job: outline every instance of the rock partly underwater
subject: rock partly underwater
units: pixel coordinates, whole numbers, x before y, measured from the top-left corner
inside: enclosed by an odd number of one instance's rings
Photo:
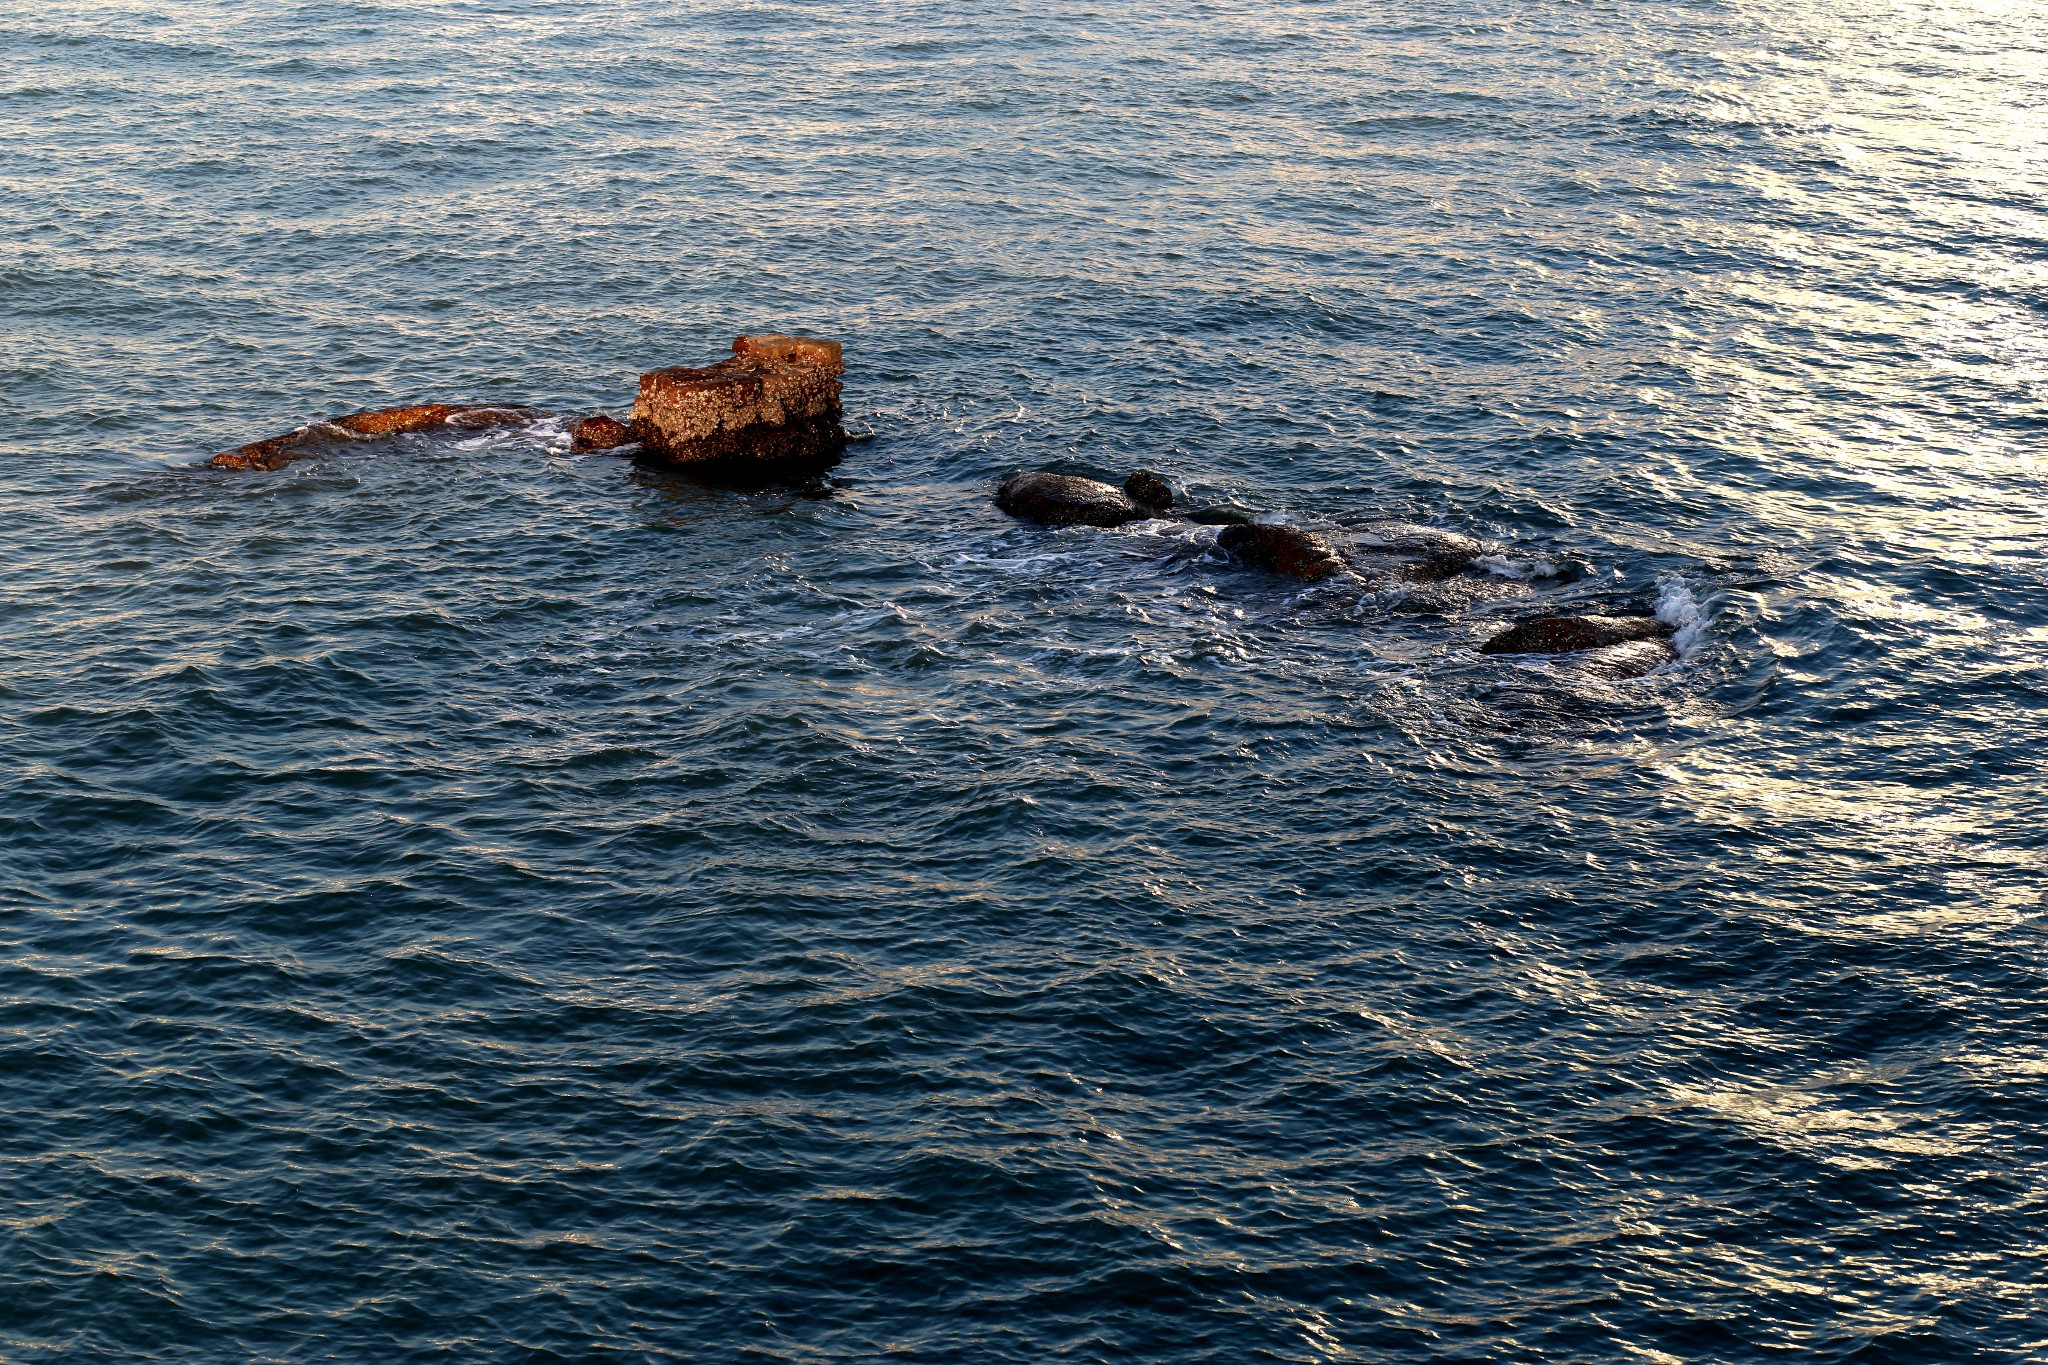
[[[837,460],[846,443],[841,404],[842,352],[838,342],[770,334],[736,338],[731,357],[708,367],[662,369],[642,375],[630,423],[597,413],[570,424],[571,449],[582,453],[636,446],[643,457],[660,463],[774,470],[824,468]],[[352,413],[216,454],[209,463],[224,468],[271,471],[318,452],[324,443],[447,430],[526,424],[552,416],[531,406],[425,404]]]
[[[1036,471],[1019,474],[1005,481],[996,492],[997,507],[1014,517],[1050,525],[1084,525],[1107,528],[1153,517],[1154,512],[1114,485],[1083,477]]]

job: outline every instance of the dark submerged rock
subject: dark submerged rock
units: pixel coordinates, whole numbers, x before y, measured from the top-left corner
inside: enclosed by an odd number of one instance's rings
[[[1380,523],[1357,533],[1356,540],[1365,564],[1385,574],[1421,584],[1446,579],[1465,571],[1490,548],[1478,540],[1454,532],[1403,523]]]
[[[1526,595],[1531,591],[1527,584],[1488,576],[1459,574],[1450,577],[1419,581],[1397,578],[1388,587],[1392,597],[1385,610],[1398,615],[1452,615],[1477,603]]]
[[[1147,470],[1137,470],[1125,481],[1124,492],[1132,501],[1157,514],[1163,513],[1172,507],[1173,497],[1169,486],[1161,477]]]
[[[998,508],[1013,516],[1050,525],[1087,525],[1108,528],[1151,517],[1152,512],[1112,485],[1087,478],[1037,471],[1016,474],[1000,486],[995,497]]]
[[[1254,518],[1251,513],[1243,509],[1227,505],[1219,505],[1188,512],[1186,519],[1194,524],[1225,526],[1249,526],[1254,524]]]
[[[822,468],[838,460],[846,442],[841,405],[842,350],[838,342],[764,334],[736,338],[731,358],[705,368],[677,367],[643,374],[631,424],[649,458],[672,464],[738,464]]]
[[[1542,617],[1520,623],[1492,637],[1480,647],[1481,654],[1564,653],[1596,649],[1645,640],[1666,641],[1673,633],[1673,628],[1652,617],[1628,617],[1593,615]]]
[[[1314,581],[1342,572],[1346,566],[1329,542],[1314,533],[1290,526],[1270,524],[1228,525],[1217,535],[1216,544],[1244,564],[1287,576]]]
[[[1610,680],[1621,680],[1644,676],[1669,663],[1678,656],[1668,639],[1656,638],[1632,641],[1593,649],[1575,655],[1566,662],[1571,671],[1582,676]]]
[[[572,452],[583,453],[609,450],[632,443],[637,439],[632,428],[627,424],[602,413],[579,419],[568,427]]]

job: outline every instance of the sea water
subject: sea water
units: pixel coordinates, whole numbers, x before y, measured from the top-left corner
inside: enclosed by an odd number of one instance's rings
[[[2021,1361],[2048,1356],[2043,734],[2048,685],[2048,11],[1987,0],[1273,3],[618,3],[608,0],[249,4],[77,0],[0,12],[0,1214],[0,1355],[11,1361]],[[624,414],[641,370],[714,361],[742,331],[843,340],[849,424],[872,435],[823,481],[739,489],[564,447],[559,426],[353,444],[267,475],[202,468],[209,452],[361,407],[472,400]],[[1047,530],[999,514],[993,483],[1022,468],[1122,477],[1134,468],[1342,540],[1391,519],[1483,538],[1504,596],[1425,616],[1360,578],[1308,586],[1238,567],[1184,523]],[[1683,648],[1651,676],[1610,682],[1475,647],[1514,619],[1583,610],[1660,615]]]

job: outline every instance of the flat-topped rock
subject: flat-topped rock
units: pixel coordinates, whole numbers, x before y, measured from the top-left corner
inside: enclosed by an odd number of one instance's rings
[[[1108,528],[1150,518],[1156,513],[1113,485],[1088,478],[1033,470],[1013,476],[997,488],[996,505],[1010,515],[1048,525],[1085,525]]]
[[[837,460],[846,443],[841,404],[842,353],[839,343],[811,338],[768,335],[738,337],[731,357],[708,367],[675,367],[642,374],[630,425],[648,456],[672,464],[728,464],[824,466]]]

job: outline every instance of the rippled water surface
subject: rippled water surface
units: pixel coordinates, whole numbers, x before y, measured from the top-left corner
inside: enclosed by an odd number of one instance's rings
[[[0,1220],[0,1358],[12,1361],[2015,1361],[2048,1358],[2043,726],[2048,630],[2048,10],[2025,2],[1168,4],[80,3],[0,11]],[[842,338],[850,420],[874,431],[823,484],[731,489],[563,448],[557,426],[357,445],[266,475],[200,468],[210,451],[353,408],[453,399],[620,411],[642,369],[709,362],[750,329]],[[1353,579],[1309,587],[1230,565],[1201,531],[1156,521],[1113,532],[1013,524],[989,502],[995,479],[1034,466],[1119,477],[1144,464],[1187,490],[1345,535],[1392,517],[1501,541],[1500,586],[1534,591],[1420,616]],[[1554,609],[1647,610],[1697,620],[1678,665],[1618,684],[1474,652],[1502,622]]]

